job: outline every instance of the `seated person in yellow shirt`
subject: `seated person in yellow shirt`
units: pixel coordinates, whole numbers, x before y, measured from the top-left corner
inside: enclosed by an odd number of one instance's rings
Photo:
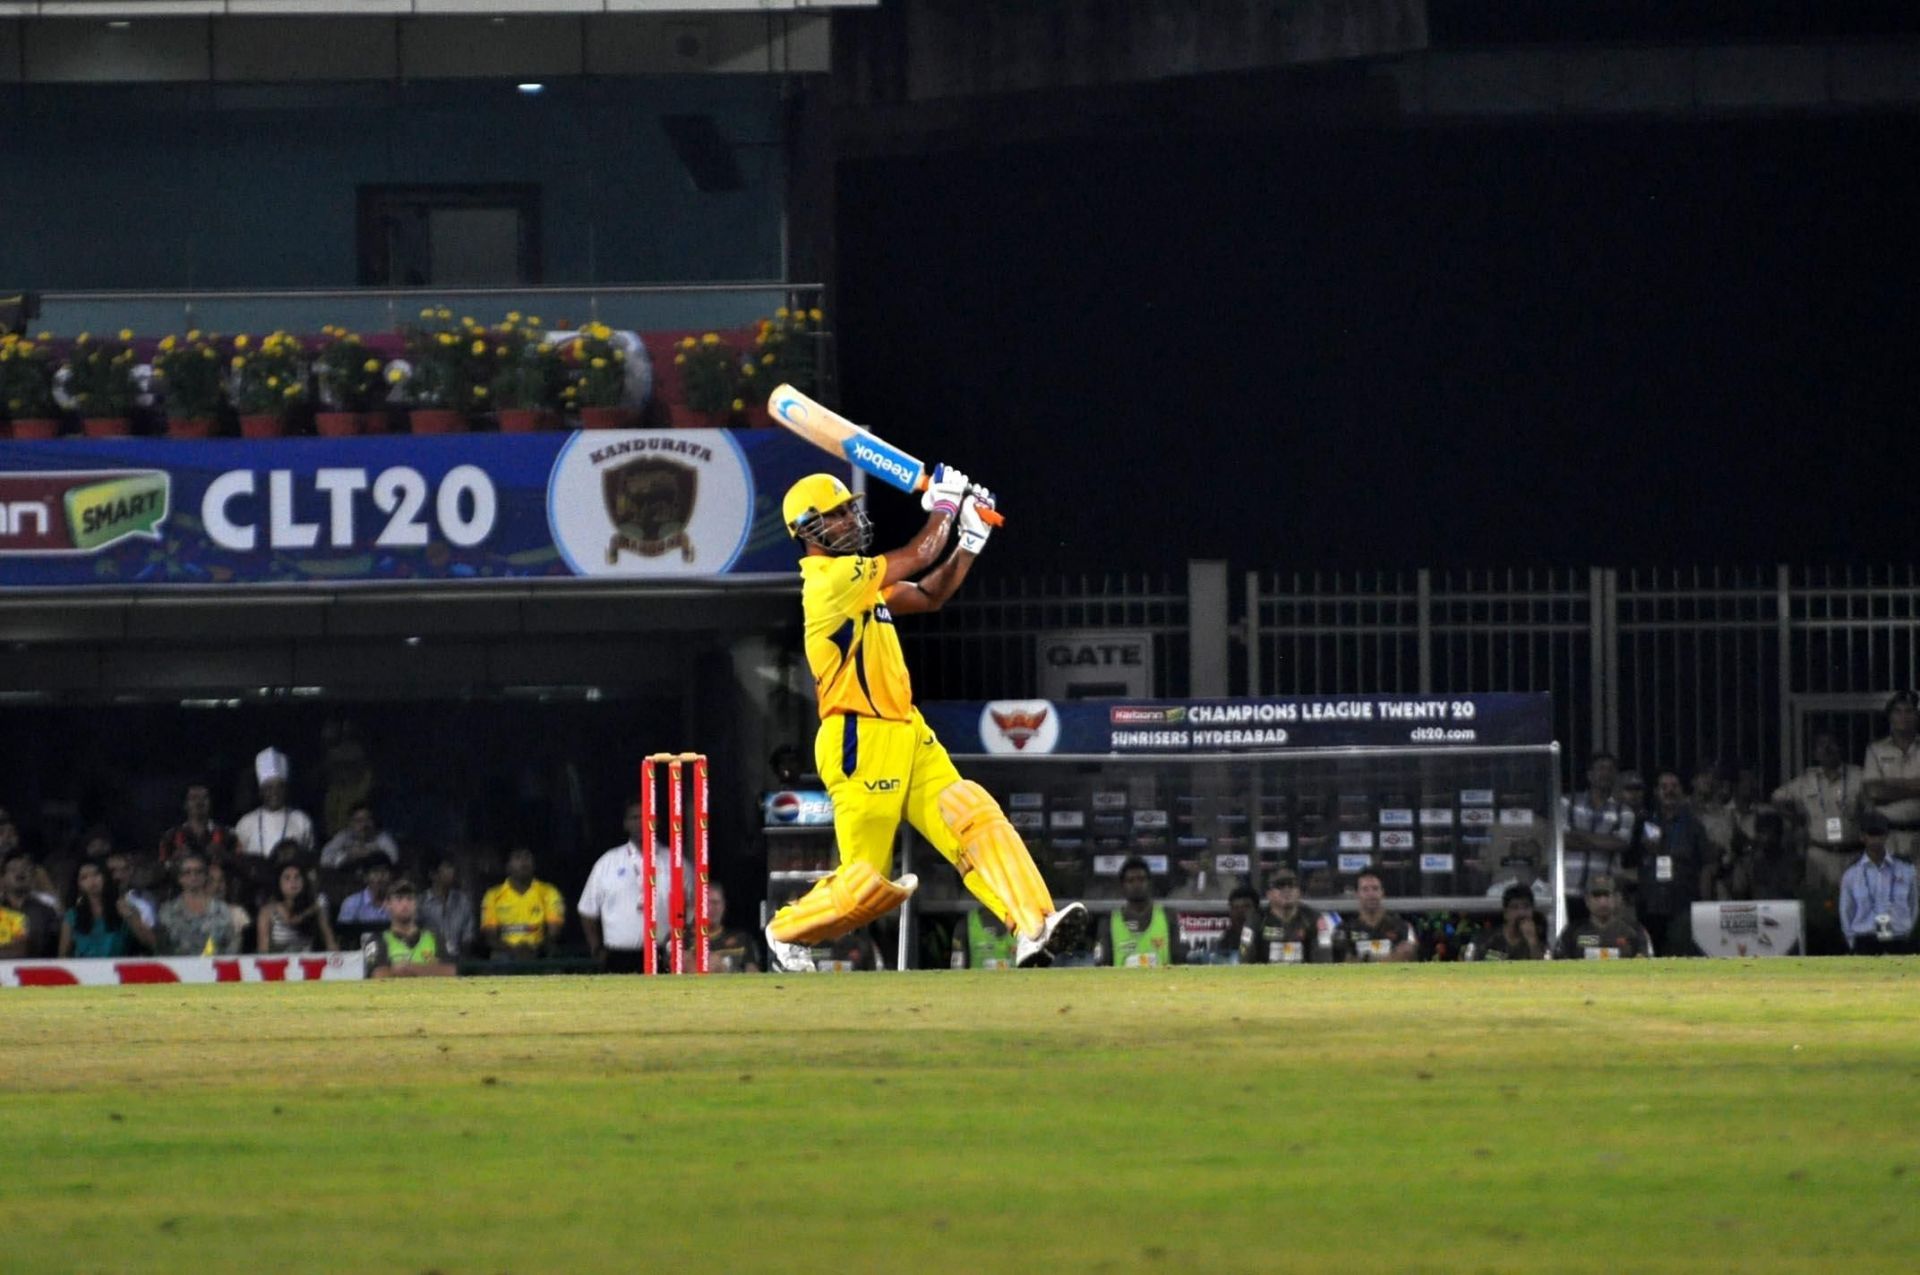
[[[550,954],[565,923],[565,902],[554,885],[534,879],[535,861],[531,850],[518,846],[509,853],[507,880],[484,893],[481,908],[481,932],[494,958],[531,959]]]

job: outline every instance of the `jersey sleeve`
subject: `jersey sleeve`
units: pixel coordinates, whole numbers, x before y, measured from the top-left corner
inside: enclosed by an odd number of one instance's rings
[[[489,889],[483,896],[480,911],[480,924],[483,928],[494,927],[499,924],[497,910],[499,891],[500,887],[496,886]]]
[[[601,914],[599,892],[602,870],[598,862],[591,871],[578,903],[577,911],[581,916],[598,919]]]

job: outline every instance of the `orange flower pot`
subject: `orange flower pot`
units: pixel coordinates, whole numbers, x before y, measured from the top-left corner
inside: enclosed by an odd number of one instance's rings
[[[504,433],[521,433],[536,432],[558,426],[553,413],[544,409],[507,408],[498,410],[497,417],[500,431]]]
[[[324,437],[346,437],[357,436],[363,432],[362,416],[358,413],[322,411],[315,414],[315,425],[317,434]]]
[[[18,418],[13,421],[11,427],[12,437],[17,440],[50,440],[58,437],[60,422],[57,418]]]
[[[582,429],[625,429],[637,426],[639,419],[639,410],[626,406],[582,407],[579,412]]]
[[[415,409],[410,412],[410,431],[417,435],[467,433],[470,428],[465,412],[451,409]]]
[[[85,436],[94,438],[121,437],[129,436],[131,432],[130,419],[125,417],[83,417],[83,432]]]
[[[255,439],[284,437],[285,433],[285,422],[279,414],[272,413],[242,414],[239,419],[242,437]]]
[[[694,409],[684,404],[668,403],[669,426],[676,429],[723,428],[728,424],[728,414],[724,412],[714,412]]]
[[[166,424],[166,433],[169,438],[182,439],[205,439],[212,436],[215,422],[211,419],[202,417],[186,418],[175,418],[169,417]]]

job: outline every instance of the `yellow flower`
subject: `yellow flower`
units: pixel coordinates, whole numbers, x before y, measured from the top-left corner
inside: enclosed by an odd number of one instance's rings
[[[542,324],[542,320],[537,316],[529,316],[526,320],[527,324],[532,327],[538,327]]]
[[[133,330],[124,328],[119,331],[118,336],[121,341],[131,341],[134,336]]]
[[[719,336],[715,333],[710,332],[702,335],[700,339],[702,345],[710,346],[719,344]]]
[[[251,339],[245,334],[235,336],[233,344],[236,350],[244,350],[248,348]]]
[[[554,346],[548,342],[542,342],[536,347],[539,354],[544,355],[552,354]]]
[[[389,383],[397,385],[405,379],[405,374],[398,368],[392,368],[387,372],[386,377]]]
[[[522,316],[519,311],[509,311],[506,316],[507,323],[516,323],[520,321]]]
[[[205,359],[212,360],[217,358],[217,352],[211,347],[202,347],[201,353]]]
[[[595,369],[604,369],[607,365],[607,359],[596,357],[591,362],[591,367]]]
[[[202,339],[202,335],[201,331],[197,329],[193,329],[188,332],[187,339],[192,342],[197,342]]]
[[[775,357],[771,352],[762,356],[761,361],[763,365],[771,366],[775,361]]]
[[[176,337],[170,334],[160,340],[157,348],[162,352],[171,352],[175,347],[177,343]]]
[[[435,317],[435,311],[430,308],[423,308],[419,313],[420,319],[431,319]]]
[[[475,356],[480,356],[485,354],[487,347],[485,341],[481,339],[475,339],[471,344],[470,349],[470,353]]]
[[[267,379],[266,383],[269,388],[277,388],[280,383],[279,377],[270,375]]]
[[[495,346],[495,355],[502,358],[506,357],[508,353],[507,347],[503,345]]]
[[[442,306],[436,312],[436,317],[444,320],[452,317],[451,310]]]
[[[446,332],[438,333],[437,340],[438,344],[444,347],[451,347],[455,342],[455,337],[450,333]]]
[[[737,411],[744,411],[745,405],[743,400],[737,398],[732,401],[732,410]]]
[[[696,348],[697,343],[694,337],[689,336],[682,339],[679,343],[681,348],[690,350]]]
[[[563,397],[567,399],[573,399],[576,395],[576,387],[572,386],[568,386],[563,389]]]
[[[817,323],[823,321],[823,312],[818,308],[813,308],[808,311],[808,318]]]
[[[486,386],[477,385],[473,387],[473,393],[476,398],[486,398],[489,392]]]
[[[380,362],[376,359],[368,359],[363,365],[363,371],[369,373],[377,373],[380,369]]]
[[[756,367],[750,362],[743,365],[741,369],[742,376],[746,378],[752,378],[756,373]]]
[[[612,352],[612,357],[615,362],[619,363],[623,363],[627,357],[625,351],[616,347]]]
[[[42,331],[37,333],[35,339],[40,342],[46,342],[52,340],[52,334],[48,331]]]
[[[785,306],[776,308],[775,315],[777,319],[784,320],[790,317],[790,312]]]
[[[91,341],[90,333],[83,331],[76,338],[76,344],[84,344]]]
[[[299,397],[302,392],[302,387],[297,384],[289,384],[284,391],[284,396],[290,399]]]
[[[235,370],[243,368],[246,364],[246,358],[236,355],[231,360],[231,365]]]
[[[674,363],[677,365],[684,365],[687,357],[682,353],[677,353],[674,357]]]

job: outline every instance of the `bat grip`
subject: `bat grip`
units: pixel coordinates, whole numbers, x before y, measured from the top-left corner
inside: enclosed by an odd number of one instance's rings
[[[979,509],[981,520],[990,526],[997,527],[1004,525],[1005,518],[994,508],[988,507]],[[929,485],[929,479],[923,474],[915,487],[916,492],[925,491]]]

